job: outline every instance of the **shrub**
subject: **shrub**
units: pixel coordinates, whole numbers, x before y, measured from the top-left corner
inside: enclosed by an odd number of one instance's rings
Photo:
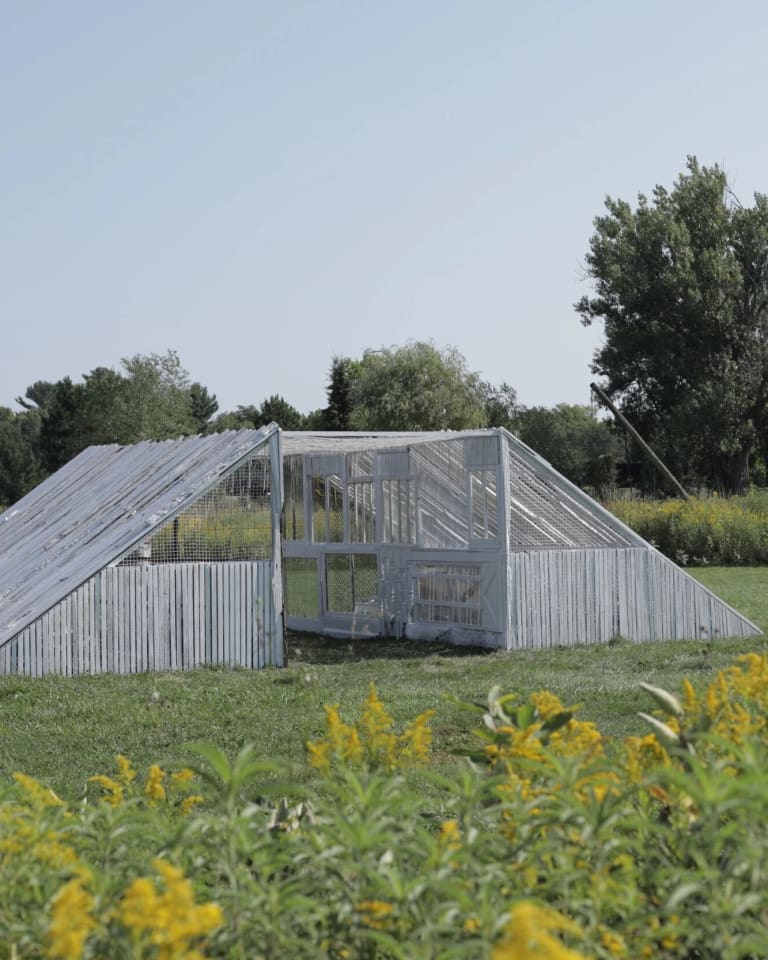
[[[327,709],[326,734],[309,748],[310,759],[321,750],[313,799],[297,796],[278,780],[280,766],[260,761],[247,746],[231,761],[210,743],[194,746],[190,766],[173,772],[153,765],[143,774],[118,757],[115,773],[93,776],[82,802],[68,803],[23,773],[0,787],[0,947],[6,957],[93,958],[294,958],[566,960],[651,957],[732,960],[768,955],[768,799],[768,659],[752,653],[700,690],[687,682],[678,697],[649,686],[648,732],[619,743],[608,740],[547,691],[522,701],[495,688],[484,703],[464,705],[478,720],[478,746],[461,772],[451,778],[430,773],[426,714],[398,733],[373,687],[356,723],[343,723],[338,707]],[[412,730],[419,729],[419,755],[406,745]],[[418,784],[432,782],[428,801]]]
[[[679,565],[730,564],[768,564],[768,496],[764,490],[743,497],[721,498],[716,497],[661,501],[639,500],[617,500],[605,504],[615,515]]]

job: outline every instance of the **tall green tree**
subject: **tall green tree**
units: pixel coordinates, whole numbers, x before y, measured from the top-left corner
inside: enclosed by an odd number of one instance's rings
[[[52,382],[40,380],[30,385],[25,392],[24,397],[17,397],[16,402],[26,410],[40,410],[44,409],[52,398],[56,388],[56,384]]]
[[[616,464],[620,454],[620,444],[606,421],[597,418],[589,406],[561,403],[552,408],[532,407],[518,410],[513,431],[529,446],[575,484],[583,488],[588,488],[600,495],[615,482]]]
[[[479,387],[479,394],[485,410],[485,416],[487,427],[503,427],[510,431],[514,432],[521,408],[518,402],[516,390],[506,382],[497,387],[488,382],[480,382]]]
[[[188,375],[174,350],[165,354],[137,355],[122,360],[123,373],[104,367],[98,367],[84,375],[82,383],[75,383],[67,376],[54,385],[54,390],[40,392],[38,383],[28,390],[26,396],[32,400],[44,396],[44,406],[40,408],[41,421],[40,436],[41,459],[49,471],[56,470],[88,445],[115,443],[126,444],[148,439],[159,440],[196,433],[200,428],[200,407],[195,413],[194,398]],[[214,401],[201,386],[202,400]]]
[[[597,217],[586,257],[586,274],[594,282],[594,295],[581,297],[575,307],[585,325],[602,320],[606,339],[594,356],[593,371],[606,378],[606,390],[676,472],[694,482],[706,482],[728,493],[743,491],[749,482],[751,457],[768,439],[768,197],[755,193],[753,206],[743,206],[730,191],[725,173],[718,167],[703,167],[691,156],[671,190],[657,185],[650,200],[641,194],[634,209],[628,202],[607,198],[605,215]]]
[[[193,382],[189,388],[189,393],[192,417],[199,432],[204,432],[218,410],[219,405],[216,396],[212,394],[199,382]]]
[[[20,499],[45,477],[45,469],[40,459],[39,446],[40,424],[41,419],[38,410],[31,409],[18,414],[6,407],[0,407],[0,508],[10,505]]]
[[[276,394],[264,399],[259,412],[258,421],[253,424],[258,427],[274,422],[284,430],[290,430],[294,431],[304,429],[305,419],[301,413],[281,396]]]
[[[352,429],[394,431],[482,428],[486,423],[486,413],[477,375],[468,370],[465,359],[458,350],[452,348],[438,349],[433,343],[415,342],[401,347],[366,351],[358,364],[351,388],[351,412],[349,422]]]
[[[346,431],[350,429],[353,407],[353,399],[352,395],[353,385],[359,369],[359,363],[348,357],[333,355],[327,390],[327,397],[328,403],[323,415],[323,429],[335,431]]]
[[[239,405],[235,411],[222,413],[209,425],[208,432],[220,432],[224,430],[259,428],[274,422],[284,430],[302,430],[306,428],[306,417],[280,395],[274,394],[263,401],[261,405]]]

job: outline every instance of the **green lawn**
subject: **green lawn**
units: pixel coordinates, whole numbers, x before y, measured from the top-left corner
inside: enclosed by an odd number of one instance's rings
[[[340,642],[296,634],[289,639],[290,666],[282,670],[249,671],[203,669],[195,673],[35,680],[13,677],[0,678],[0,776],[22,769],[70,797],[78,797],[89,774],[111,772],[115,753],[124,753],[139,766],[179,758],[183,743],[200,739],[213,740],[230,753],[252,741],[263,758],[284,758],[293,779],[300,783],[309,777],[304,760],[304,743],[323,729],[323,704],[340,702],[346,717],[354,716],[372,681],[398,721],[410,720],[429,706],[438,710],[433,722],[438,759],[447,766],[456,762],[451,751],[470,742],[472,719],[445,698],[483,699],[494,683],[525,696],[532,690],[548,688],[568,704],[582,703],[581,718],[596,721],[604,732],[617,736],[646,731],[635,713],[651,705],[636,685],[642,680],[676,689],[684,677],[703,684],[741,653],[765,649],[765,640],[719,640],[635,645],[630,643],[515,653],[481,653],[442,646],[391,641]],[[768,626],[768,568],[711,568],[693,574],[765,630]]]

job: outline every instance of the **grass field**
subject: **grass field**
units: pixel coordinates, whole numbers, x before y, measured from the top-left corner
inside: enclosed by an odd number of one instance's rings
[[[460,762],[451,751],[471,743],[473,719],[447,699],[482,700],[495,683],[524,697],[533,690],[549,689],[568,704],[583,704],[578,717],[597,722],[603,732],[614,736],[646,732],[635,713],[651,706],[638,688],[640,680],[676,689],[684,677],[701,684],[743,652],[765,649],[765,640],[719,640],[637,645],[623,642],[607,646],[510,653],[486,653],[431,644],[388,641],[339,642],[298,634],[289,638],[289,667],[262,671],[204,669],[193,673],[35,680],[15,677],[0,678],[0,777],[22,769],[72,799],[80,795],[90,774],[111,772],[116,753],[128,756],[139,766],[181,758],[184,743],[202,739],[214,741],[230,754],[251,741],[263,758],[283,759],[293,780],[304,783],[310,777],[304,758],[304,743],[324,729],[323,704],[340,703],[344,715],[353,718],[373,681],[382,699],[398,721],[407,721],[429,707],[436,709],[433,725],[437,758],[445,767]],[[711,568],[693,572],[707,586],[768,632],[768,568]]]

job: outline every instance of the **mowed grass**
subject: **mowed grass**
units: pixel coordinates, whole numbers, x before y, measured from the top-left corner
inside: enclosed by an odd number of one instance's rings
[[[372,681],[399,725],[430,707],[436,710],[433,725],[437,763],[447,770],[462,761],[453,752],[473,743],[474,717],[458,708],[451,699],[483,701],[493,684],[524,698],[533,690],[550,689],[567,705],[580,704],[579,718],[595,721],[604,733],[617,737],[647,731],[635,714],[652,706],[637,685],[641,680],[678,690],[684,677],[702,685],[743,652],[766,650],[765,638],[645,644],[618,643],[602,646],[499,653],[396,641],[334,641],[298,633],[289,638],[289,667],[262,671],[204,669],[193,672],[153,675],[31,679],[0,677],[0,776],[8,777],[17,769],[33,775],[71,799],[81,795],[89,775],[112,772],[117,752],[129,756],[137,767],[183,760],[185,743],[212,740],[231,755],[250,742],[262,758],[283,761],[292,782],[308,785],[312,776],[305,763],[305,742],[324,730],[323,704],[340,703],[344,717],[354,719]],[[695,576],[763,629],[768,631],[768,568],[712,568],[693,571]]]

